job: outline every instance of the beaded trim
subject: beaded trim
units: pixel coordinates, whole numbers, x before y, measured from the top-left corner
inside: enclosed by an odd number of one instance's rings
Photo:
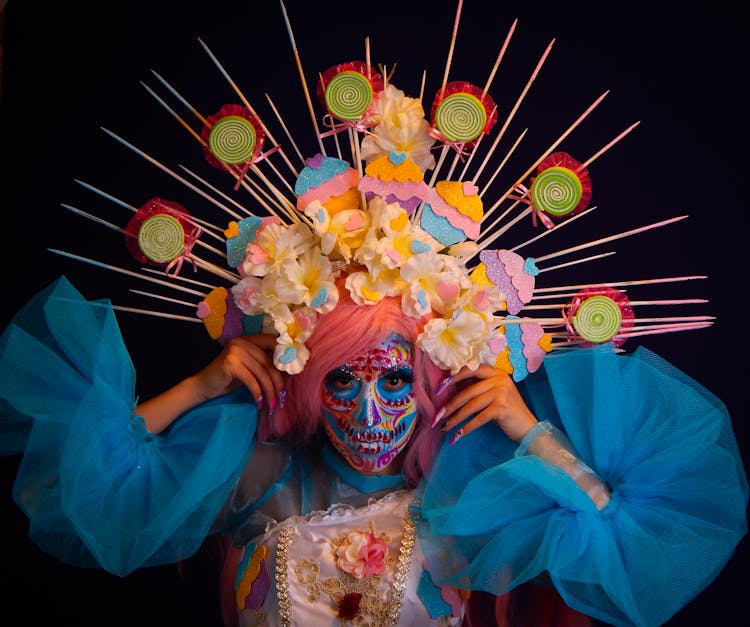
[[[392,584],[392,593],[387,612],[388,621],[386,626],[392,626],[398,623],[408,578],[408,573],[411,563],[416,533],[410,510],[405,519],[397,565]],[[292,627],[292,606],[288,591],[288,559],[290,547],[293,542],[293,527],[286,527],[279,532],[275,563],[275,580],[277,597],[279,609],[280,624],[284,627]]]

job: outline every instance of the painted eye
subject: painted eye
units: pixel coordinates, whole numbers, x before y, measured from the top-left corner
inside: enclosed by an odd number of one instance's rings
[[[356,377],[349,372],[342,370],[336,370],[329,373],[326,377],[326,384],[332,389],[341,391],[351,389],[356,384]]]
[[[413,376],[410,370],[399,370],[398,371],[388,372],[381,376],[382,385],[384,390],[393,392],[394,391],[399,391],[412,383]]]

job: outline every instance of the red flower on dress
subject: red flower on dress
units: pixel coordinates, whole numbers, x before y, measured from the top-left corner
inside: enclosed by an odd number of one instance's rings
[[[351,620],[360,615],[360,605],[362,597],[361,593],[347,593],[340,601],[338,605],[338,616],[344,620]]]

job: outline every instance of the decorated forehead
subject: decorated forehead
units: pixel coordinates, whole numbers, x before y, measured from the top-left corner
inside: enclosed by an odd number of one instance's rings
[[[227,181],[224,191],[207,185],[223,218],[213,221],[196,209],[156,195],[140,206],[124,229],[127,248],[144,269],[130,273],[157,282],[149,272],[163,272],[159,285],[170,283],[188,295],[209,336],[223,344],[237,335],[264,332],[275,334],[274,365],[290,375],[302,372],[311,356],[307,343],[322,316],[329,315],[339,303],[338,283],[359,307],[375,306],[385,298],[397,298],[403,314],[424,324],[414,344],[440,367],[452,372],[485,364],[507,371],[518,382],[537,369],[550,351],[610,343],[618,349],[629,337],[705,327],[709,317],[648,313],[637,318],[634,306],[690,304],[690,300],[630,299],[639,286],[676,282],[698,277],[619,277],[607,283],[585,281],[585,269],[609,254],[587,250],[678,221],[684,216],[579,241],[571,247],[555,249],[547,236],[591,213],[592,188],[589,167],[635,128],[636,123],[590,147],[581,157],[566,151],[565,139],[598,106],[606,92],[592,103],[581,103],[581,111],[561,133],[539,147],[536,159],[511,173],[506,165],[526,133],[513,120],[551,50],[547,47],[518,93],[494,93],[493,80],[517,25],[512,22],[485,82],[477,85],[452,74],[451,62],[455,38],[446,33],[447,63],[432,71],[444,78],[434,92],[418,98],[399,89],[397,79],[370,60],[369,41],[363,59],[352,59],[346,51],[329,68],[314,68],[315,81],[309,81],[289,18],[282,4],[288,39],[296,55],[288,75],[302,83],[315,150],[304,156],[274,102],[262,115],[211,50],[199,42],[236,94],[234,102],[218,102],[213,111],[200,112],[162,77],[161,83],[187,110],[185,119],[152,90],[148,90],[191,132],[205,167],[219,170]],[[410,359],[409,348],[392,343],[381,358],[368,357],[371,364]],[[555,281],[555,271],[565,267],[580,271],[577,280]],[[197,186],[162,163],[157,165],[195,190]],[[109,130],[111,136],[143,157],[144,153]],[[453,33],[459,24],[463,3],[458,1]],[[341,320],[341,337],[352,330]],[[186,302],[151,293],[165,301]]]
[[[404,338],[396,334],[391,334],[376,347],[346,362],[345,367],[349,371],[363,374],[368,377],[375,376],[383,372],[403,367],[412,367],[414,354],[412,345]]]

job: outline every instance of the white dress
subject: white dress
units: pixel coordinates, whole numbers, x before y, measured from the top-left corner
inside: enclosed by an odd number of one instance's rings
[[[316,627],[343,625],[382,627],[389,625],[446,626],[460,625],[464,611],[464,599],[453,589],[436,587],[423,567],[423,557],[409,512],[413,492],[401,490],[361,507],[338,505],[305,517],[295,515],[278,524],[269,524],[265,533],[246,546],[236,581],[238,607],[248,606],[238,611],[242,627],[289,625]],[[336,551],[341,555],[346,547],[368,535],[388,547],[385,553],[377,553],[376,563],[382,564],[383,574],[367,574],[358,569],[355,561],[343,559],[353,573],[342,569]],[[339,614],[339,604],[345,599],[349,600],[349,613]]]

